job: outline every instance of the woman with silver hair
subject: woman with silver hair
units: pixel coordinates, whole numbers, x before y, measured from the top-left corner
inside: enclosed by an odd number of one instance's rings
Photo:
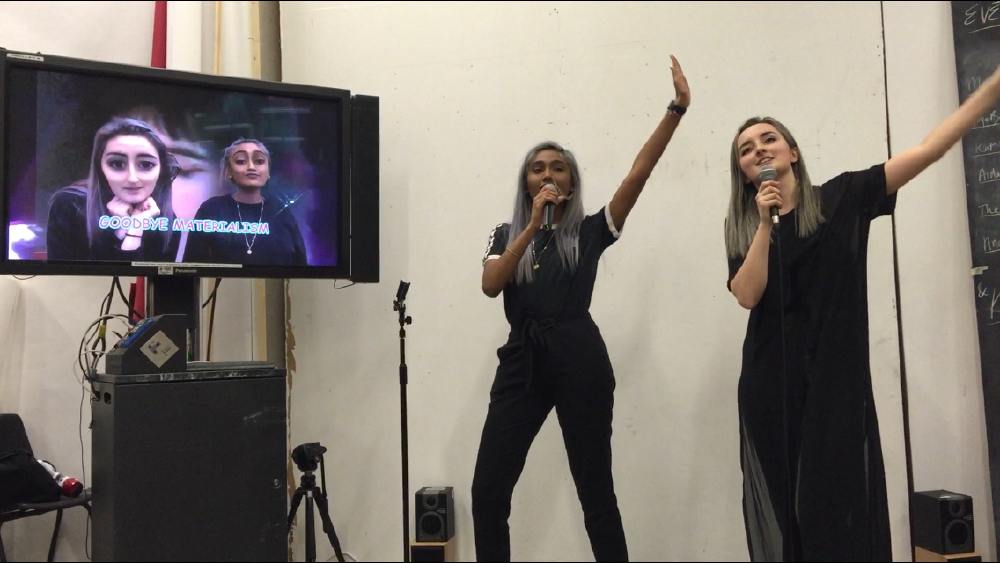
[[[190,231],[183,262],[196,263],[236,263],[248,265],[281,266],[307,266],[307,254],[303,238],[295,218],[290,209],[278,198],[264,197],[261,192],[271,175],[271,156],[265,145],[257,140],[240,138],[225,149],[220,166],[221,184],[235,186],[235,193],[208,198],[200,207],[195,215],[195,221],[202,221],[203,228]]]
[[[728,287],[740,306],[750,310],[738,388],[745,525],[751,561],[890,561],[892,557],[885,474],[870,372],[867,291],[867,246],[871,220],[893,213],[897,191],[941,157],[1000,99],[1000,68],[960,108],[917,145],[865,170],[845,172],[816,187],[811,183],[800,147],[788,129],[774,118],[752,118],[740,126],[731,145],[731,198],[724,234],[729,264]]]
[[[509,517],[513,490],[520,476],[531,443],[554,406],[557,413],[593,552],[597,561],[628,561],[628,551],[612,479],[611,446],[614,375],[605,344],[589,310],[600,256],[618,237],[649,176],[662,155],[690,101],[689,87],[677,60],[671,57],[673,81],[676,95],[659,124],[634,161],[633,166],[609,203],[595,214],[584,216],[582,179],[574,155],[555,143],[542,143],[529,151],[520,170],[512,220],[493,228],[483,262],[482,291],[491,298],[503,293],[504,310],[511,329],[508,341],[497,352],[499,360],[479,449],[472,489],[472,507],[478,561],[510,561]],[[547,204],[553,205],[551,223],[543,222]]]

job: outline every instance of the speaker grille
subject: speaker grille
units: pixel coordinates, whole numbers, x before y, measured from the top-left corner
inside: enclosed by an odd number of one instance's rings
[[[425,487],[416,492],[416,534],[418,542],[447,542],[455,535],[455,514],[453,488],[449,487]]]
[[[968,496],[944,490],[915,492],[912,498],[914,545],[936,554],[948,555],[975,552],[975,537],[973,511],[973,499]]]
[[[430,537],[436,538],[441,537],[444,522],[440,516],[435,513],[425,513],[421,518],[420,523],[420,527],[423,533]]]

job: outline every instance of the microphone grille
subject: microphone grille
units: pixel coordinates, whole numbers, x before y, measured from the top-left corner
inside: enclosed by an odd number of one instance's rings
[[[759,177],[761,181],[775,180],[777,178],[777,174],[776,169],[772,166],[768,165],[763,167],[762,168]]]

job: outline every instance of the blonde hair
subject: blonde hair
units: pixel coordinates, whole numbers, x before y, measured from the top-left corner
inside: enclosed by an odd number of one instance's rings
[[[791,133],[783,124],[771,117],[755,117],[749,119],[740,126],[732,142],[731,157],[731,197],[724,229],[727,254],[731,259],[745,256],[753,240],[760,221],[759,212],[755,201],[756,189],[752,181],[744,176],[739,164],[738,143],[739,136],[750,127],[763,123],[773,126],[784,139],[792,150],[796,151],[798,158],[791,168],[797,183],[796,198],[796,217],[797,235],[802,238],[813,234],[824,221],[822,214],[818,191],[811,183],[801,150]]]

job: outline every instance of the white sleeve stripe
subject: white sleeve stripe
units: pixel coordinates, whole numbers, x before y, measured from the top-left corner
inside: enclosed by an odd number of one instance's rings
[[[490,234],[484,255],[482,261],[482,265],[486,264],[487,260],[492,259],[499,258],[499,255],[490,255],[497,231],[503,226],[502,222],[501,224],[496,225]]]
[[[622,234],[615,228],[613,220],[610,213],[610,203],[605,206],[605,216],[608,227],[615,239],[618,239]]]

